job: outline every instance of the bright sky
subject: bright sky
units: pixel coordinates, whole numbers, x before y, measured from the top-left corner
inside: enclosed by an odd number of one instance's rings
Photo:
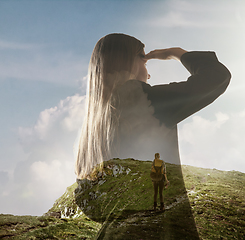
[[[245,147],[245,89],[243,69],[245,65],[244,47],[245,37],[245,1],[229,0],[218,1],[206,0],[130,1],[103,1],[99,0],[87,1],[68,0],[64,1],[7,1],[1,0],[0,5],[0,113],[0,213],[41,215],[49,209],[57,198],[63,194],[67,186],[75,182],[73,145],[82,122],[85,97],[87,68],[92,50],[98,39],[109,33],[120,32],[135,36],[146,45],[145,52],[155,49],[179,46],[187,50],[215,51],[220,61],[228,67],[232,74],[232,82],[225,94],[209,106],[179,124],[179,142],[182,163],[202,167],[245,172]],[[190,75],[179,62],[152,60],[148,62],[148,70],[151,75],[150,85],[185,80]]]

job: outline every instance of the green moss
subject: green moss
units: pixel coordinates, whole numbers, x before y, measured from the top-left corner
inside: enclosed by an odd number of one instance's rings
[[[101,225],[90,220],[86,218],[78,219],[58,219],[53,217],[41,216],[43,217],[29,216],[22,216],[6,215],[0,214],[0,224],[1,228],[0,233],[0,239],[21,239],[25,240],[28,239],[93,239],[97,233]]]
[[[234,171],[227,172],[214,169],[205,169],[188,166],[182,167],[184,179],[188,190],[194,189],[194,193],[190,194],[189,197],[196,223],[201,239],[245,239],[245,210],[244,206],[245,192],[244,188],[245,174]],[[205,181],[201,180],[205,178]]]
[[[101,227],[101,224],[109,214],[114,220],[110,233],[117,239],[127,236],[131,239],[138,239],[139,235],[143,233],[146,239],[156,239],[158,229],[163,226],[175,229],[169,239],[182,239],[183,234],[188,239],[192,239],[194,232],[185,233],[192,215],[188,213],[190,201],[191,210],[195,220],[199,235],[201,239],[244,239],[245,219],[245,191],[244,187],[245,177],[244,173],[233,171],[226,172],[215,169],[206,169],[189,166],[182,166],[182,173],[179,165],[167,164],[167,174],[171,184],[169,188],[163,192],[165,204],[169,208],[166,212],[153,214],[151,212],[153,201],[153,187],[149,176],[150,172],[151,162],[143,162],[130,159],[114,159],[105,163],[104,171],[107,175],[98,180],[106,181],[98,186],[98,181],[91,187],[89,182],[83,185],[87,190],[77,195],[77,202],[87,199],[87,207],[91,206],[91,210],[87,210],[87,215],[93,215],[102,216],[96,222],[87,217],[77,206],[73,192],[78,187],[77,182],[67,188],[66,192],[56,201],[51,209],[43,217],[25,216],[0,215],[0,239],[93,239]],[[112,169],[107,168],[108,164],[120,166],[125,170],[115,176]],[[96,199],[91,199],[91,193],[97,195]],[[186,195],[187,190],[189,200],[181,197]],[[177,219],[182,214],[182,222]],[[178,221],[178,228],[173,224]]]

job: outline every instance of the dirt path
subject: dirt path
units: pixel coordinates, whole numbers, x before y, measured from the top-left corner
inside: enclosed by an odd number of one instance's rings
[[[190,209],[189,202],[184,197],[179,199],[176,203],[166,206],[166,210],[164,212],[158,211],[147,211],[129,212],[125,215],[128,217],[114,219],[113,221],[109,221],[104,224],[102,228],[97,237],[98,240],[102,239],[106,240],[109,239],[118,240],[116,239],[131,240],[160,240],[162,239],[167,240],[176,239],[180,240],[186,239],[190,240],[195,239],[199,239],[196,229],[197,228],[193,228],[194,222],[192,215],[189,210]]]

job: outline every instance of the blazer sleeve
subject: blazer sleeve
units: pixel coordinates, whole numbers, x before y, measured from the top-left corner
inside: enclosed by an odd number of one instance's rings
[[[151,86],[146,83],[142,83],[143,90],[146,92],[151,103],[154,108],[154,116],[159,119],[161,123],[164,123],[167,127],[172,128],[178,123],[211,103],[221,95],[226,89],[229,84],[231,77],[229,70],[221,63],[218,60],[214,52],[188,52],[182,55],[181,60],[182,63],[190,73],[191,75],[187,80],[182,82]]]

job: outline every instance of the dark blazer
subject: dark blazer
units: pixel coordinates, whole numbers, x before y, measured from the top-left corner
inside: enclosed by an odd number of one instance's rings
[[[220,96],[226,89],[230,81],[231,75],[227,68],[219,62],[214,52],[187,52],[181,56],[181,62],[191,74],[187,81],[153,86],[137,80],[129,80],[122,86],[118,92],[119,102],[117,108],[119,112],[119,124],[112,147],[112,157],[119,158],[132,158],[140,160],[151,160],[156,152],[159,152],[164,161],[176,164],[180,163],[178,147],[177,128],[177,124],[184,119],[208,105]]]
[[[132,158],[139,160],[151,160],[156,152],[160,153],[161,158],[166,162],[177,164],[176,168],[179,170],[181,183],[178,187],[185,190],[185,185],[182,177],[178,146],[177,129],[177,124],[184,119],[203,108],[211,103],[225,91],[230,81],[231,75],[227,68],[219,62],[214,52],[188,52],[181,57],[181,61],[191,74],[187,81],[154,86],[135,80],[128,80],[118,91],[118,100],[116,108],[118,112],[118,128],[116,129],[114,141],[112,143],[112,157],[121,159]],[[180,211],[175,213],[177,215],[167,217],[163,214],[159,215],[159,221],[154,223],[159,225],[159,230],[155,233],[158,237],[152,239],[180,239],[175,228],[177,228],[183,232],[182,239],[199,239],[198,234],[186,191],[184,191],[182,196],[185,201],[181,206]],[[102,192],[99,182],[95,182],[86,180],[78,180],[78,187],[75,192],[76,202],[85,214],[91,214],[92,209],[87,207],[87,202],[92,201],[92,203],[96,202],[95,194]],[[117,221],[114,222],[113,212],[109,212],[112,219],[105,221],[102,228],[96,239],[127,239],[127,228],[120,228],[126,232],[120,232],[120,236],[112,235],[117,233]],[[139,231],[138,239],[144,239],[147,231],[150,235],[151,229],[146,229],[146,225],[138,223],[133,227],[145,229]],[[83,196],[83,191],[95,185],[97,190],[94,194]],[[101,212],[96,214],[96,217],[100,216],[108,206],[101,203]],[[188,220],[188,228],[182,229],[182,223]],[[112,199],[108,199],[109,203],[117,200],[116,196]],[[112,211],[115,211],[117,204],[111,207]],[[118,179],[114,177],[111,184]],[[142,194],[137,197],[142,199]],[[99,197],[96,204],[100,203]],[[153,196],[153,193],[149,192],[148,194]]]

